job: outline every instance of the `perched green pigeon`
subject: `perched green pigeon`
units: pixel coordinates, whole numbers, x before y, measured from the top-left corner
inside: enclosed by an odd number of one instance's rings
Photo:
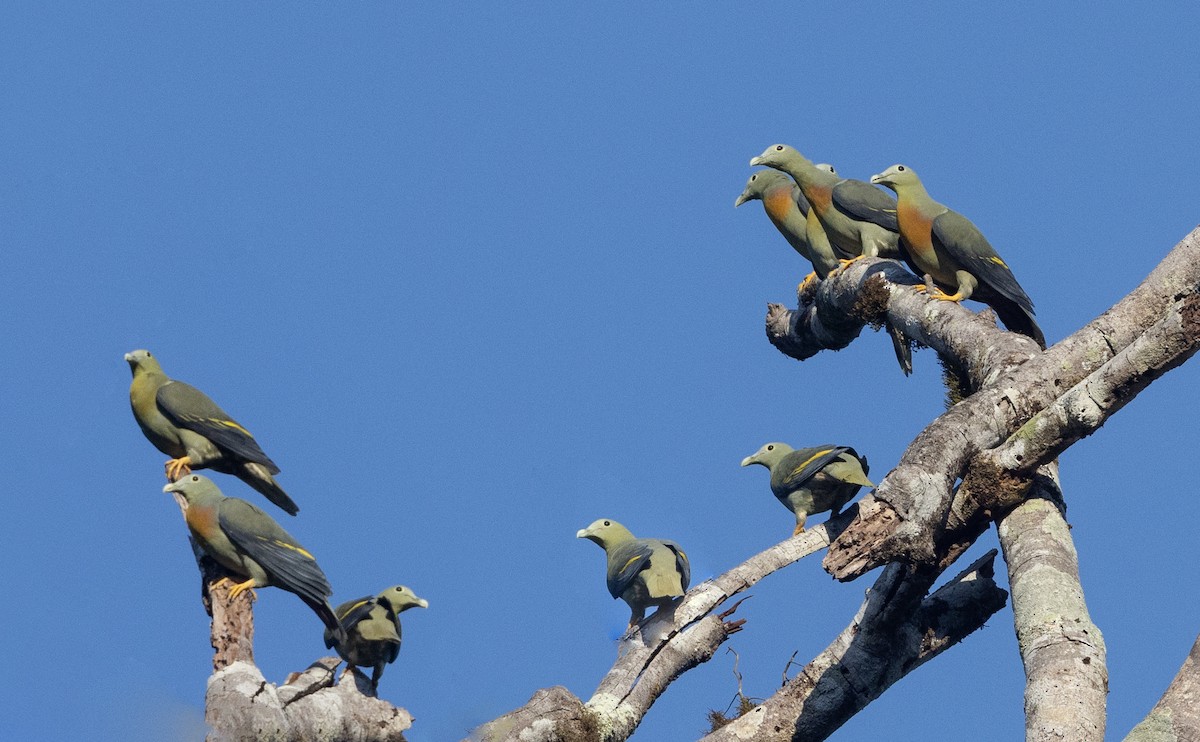
[[[898,196],[897,222],[905,247],[919,274],[935,285],[926,289],[933,298],[959,302],[969,297],[990,305],[1008,329],[1026,335],[1045,348],[1045,338],[1034,317],[1033,303],[1017,281],[1009,268],[971,221],[932,199],[915,173],[905,165],[897,164],[872,177],[871,182],[891,188]]]
[[[767,216],[792,247],[812,264],[813,270],[800,284],[798,291],[802,293],[809,284],[818,278],[822,279],[839,266],[839,257],[830,243],[815,213],[811,211],[809,204],[798,185],[784,173],[769,169],[753,173],[749,178],[743,191],[735,201],[735,208],[751,200],[760,200]],[[816,167],[830,173],[834,172],[831,165],[821,164]]]
[[[631,532],[618,522],[606,519],[599,519],[577,533],[577,538],[589,539],[603,548],[607,556],[607,587],[614,599],[621,598],[632,608],[629,629],[633,629],[644,617],[647,607],[668,605],[685,593],[690,581],[690,568],[687,556],[679,545],[671,541],[656,539],[635,538]]]
[[[840,258],[848,262],[858,257],[900,257],[898,229],[881,225],[895,222],[895,201],[884,192],[862,181],[842,178],[834,173],[823,171],[792,147],[780,143],[767,148],[763,153],[749,161],[752,166],[764,165],[788,173],[799,186]]]
[[[335,613],[345,631],[345,638],[339,643],[333,631],[326,629],[324,636],[326,648],[334,648],[347,663],[353,666],[374,668],[371,679],[372,689],[376,690],[385,665],[396,661],[401,645],[401,628],[399,613],[414,607],[428,608],[428,602],[414,594],[411,590],[401,584],[389,588],[375,596],[367,596],[343,603],[336,608]]]
[[[859,257],[905,257],[898,244],[899,238],[895,221],[895,201],[884,192],[862,181],[840,178],[831,166],[823,164],[815,165],[792,147],[780,144],[771,147],[750,161],[751,166],[765,165],[791,176],[809,208],[806,219],[806,238],[814,272],[823,279]],[[887,321],[886,326],[900,368],[906,376],[912,373],[912,354],[909,341],[897,327]],[[812,279],[811,274],[799,286],[800,293]],[[788,223],[795,232],[797,222],[794,216]],[[789,232],[776,221],[777,226],[787,237]]]
[[[830,511],[833,518],[862,486],[874,487],[873,483],[867,478],[868,466],[866,458],[858,455],[851,447],[828,445],[794,450],[788,444],[773,442],[764,445],[754,454],[743,459],[740,466],[759,464],[768,468],[771,472],[770,487],[775,496],[795,515],[796,523],[793,535],[803,533],[807,515]]]
[[[187,526],[197,544],[220,565],[248,579],[233,586],[229,594],[235,598],[247,589],[274,586],[294,593],[314,611],[335,637],[342,637],[342,627],[328,600],[333,591],[312,554],[304,548],[275,521],[257,506],[237,498],[225,497],[214,483],[206,477],[193,473],[163,487],[163,491],[172,494],[182,509]]]
[[[145,435],[160,451],[173,458],[166,465],[167,479],[175,481],[192,470],[207,468],[236,476],[289,514],[295,515],[299,508],[273,478],[280,470],[263,451],[248,430],[234,420],[202,392],[188,384],[168,378],[156,360],[148,350],[136,350],[124,355],[131,368],[130,400],[135,419]]]

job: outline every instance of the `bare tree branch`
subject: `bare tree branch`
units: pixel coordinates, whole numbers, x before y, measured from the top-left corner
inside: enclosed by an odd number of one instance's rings
[[[1179,671],[1162,697],[1143,721],[1138,724],[1125,738],[1125,742],[1195,742],[1200,739],[1200,637],[1198,637]]]
[[[710,659],[729,634],[741,628],[742,621],[726,621],[733,608],[718,616],[712,614],[715,609],[770,574],[828,546],[830,540],[849,522],[854,511],[853,505],[841,515],[771,547],[721,575],[692,588],[672,610],[659,610],[636,632],[620,641],[618,658],[585,705],[561,687],[537,692],[525,706],[477,728],[469,739],[490,742],[521,739],[527,742],[558,739],[565,728],[593,730],[603,741],[624,740],[633,732],[653,703],[678,675]]]
[[[955,528],[944,529],[954,498],[953,485],[979,453],[999,446],[1023,425],[1148,332],[1171,335],[1176,341],[1164,347],[1142,342],[1143,351],[1160,350],[1153,364],[1124,356],[1111,365],[1105,384],[1130,399],[1143,388],[1142,377],[1174,367],[1196,351],[1194,298],[1200,285],[1200,230],[1196,230],[1175,247],[1146,280],[1111,309],[1068,338],[1023,363],[995,369],[974,369],[971,375],[990,379],[983,388],[945,413],[919,435],[873,494],[860,501],[859,516],[831,546],[823,564],[837,579],[851,580],[874,568],[895,560],[931,564],[944,560],[947,546],[963,540]],[[933,321],[953,308],[929,310],[917,317],[892,317],[907,300],[901,290],[889,305],[888,317],[904,328],[915,322],[930,340],[955,334],[958,327]],[[996,503],[1020,501],[1028,487],[1018,486],[1016,499],[1005,497],[1012,484],[1004,482],[989,488],[996,468],[991,467],[971,488],[978,514],[994,508]],[[958,518],[959,526],[970,529],[976,516],[968,512]],[[1168,316],[1179,315],[1179,331],[1171,332]],[[850,270],[832,281],[851,281],[857,274]],[[1088,425],[1098,425],[1108,418],[1092,416]],[[1109,405],[1110,414],[1121,406]],[[1005,359],[1001,352],[993,360]]]
[[[1100,631],[1090,618],[1084,599],[1077,556],[1068,525],[1062,515],[1062,502],[1057,480],[1057,464],[1042,467],[1031,497],[998,521],[999,538],[1008,564],[1016,634],[1026,674],[1025,704],[1027,741],[1031,742],[1056,741],[1101,742],[1104,738],[1108,684],[1105,645]]]
[[[703,738],[705,742],[823,740],[902,677],[973,632],[1005,605],[1007,593],[993,582],[994,549],[929,596],[924,596],[933,580],[928,572],[916,572],[900,564],[889,565],[870,589],[857,615],[832,643],[763,704]]]

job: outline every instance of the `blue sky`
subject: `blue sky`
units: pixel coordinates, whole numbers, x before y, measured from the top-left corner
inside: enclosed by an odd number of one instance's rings
[[[640,535],[674,538],[689,550],[698,582],[787,536],[792,518],[769,494],[766,471],[737,466],[765,441],[850,444],[868,456],[877,482],[943,403],[934,354],[918,352],[914,377],[900,376],[885,336],[868,332],[847,350],[798,363],[775,352],[762,333],[766,301],[794,302],[794,286],[807,270],[754,204],[733,210],[755,154],[782,140],[856,178],[902,161],[920,172],[931,194],[978,224],[1032,297],[1049,341],[1062,339],[1126,294],[1199,219],[1196,8],[1150,11],[1119,2],[1075,8],[767,4],[703,11],[675,2],[640,9],[529,3],[516,8],[427,5],[100,4],[7,2],[0,12],[0,242],[4,248],[4,402],[0,586],[7,598],[9,732],[14,739],[197,739],[211,655],[196,573],[177,508],[162,491],[162,456],[144,439],[128,411],[126,350],[149,347],[171,375],[200,387],[257,435],[302,511],[283,525],[317,556],[341,601],[405,582],[432,605],[405,615],[405,644],[380,693],[417,716],[412,741],[454,739],[557,683],[586,698],[610,665],[627,610],[604,590],[602,552],[573,534],[598,517],[616,518]],[[1154,703],[1196,638],[1197,561],[1193,363],[1171,373],[1062,459],[1062,476],[1090,609],[1110,648],[1110,738],[1120,738]],[[901,682],[834,738],[1013,740],[1023,728],[1021,668],[1008,608],[979,633]],[[732,638],[748,696],[769,696],[791,654],[810,659],[849,621],[873,577],[839,585],[811,558],[763,581],[740,611],[747,628]],[[293,595],[265,588],[257,600],[257,658],[275,682],[324,653],[319,620]],[[635,740],[699,737],[707,708],[725,708],[736,692],[731,656],[723,653],[680,680],[650,712]],[[265,503],[240,482],[217,474],[225,493]],[[996,544],[989,533],[961,564]]]

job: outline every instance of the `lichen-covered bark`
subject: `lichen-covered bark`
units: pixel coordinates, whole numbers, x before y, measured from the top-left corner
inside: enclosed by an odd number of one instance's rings
[[[867,593],[865,601],[849,626],[824,650],[764,703],[703,738],[705,742],[824,740],[851,717],[903,677],[983,625],[985,621],[1004,606],[1007,594],[992,581],[994,549],[929,596],[924,595],[932,581],[928,573],[915,573],[899,564],[889,565]]]
[[[1200,739],[1200,637],[1198,637],[1185,661],[1167,690],[1145,719],[1136,726],[1125,738],[1125,742],[1195,742]]]
[[[1100,317],[1044,352],[1021,359],[1026,339],[997,330],[985,341],[996,345],[992,351],[968,351],[959,359],[972,377],[986,380],[980,390],[939,417],[913,441],[894,470],[861,503],[858,519],[832,544],[823,564],[837,579],[852,579],[893,560],[932,564],[944,558],[945,544],[961,542],[963,535],[944,529],[954,500],[953,486],[978,454],[1000,446],[1037,415],[1097,371],[1116,396],[1101,406],[1099,415],[1071,416],[1073,440],[1095,429],[1157,376],[1194,354],[1197,344],[1195,297],[1200,286],[1200,233],[1199,229],[1180,242],[1142,284]],[[957,335],[972,337],[971,344],[985,340],[978,321],[954,319],[966,308],[913,305],[913,301],[946,305],[897,287],[887,314],[892,323],[919,334],[921,341],[945,352],[962,347]],[[851,269],[818,291],[818,303],[862,276]],[[966,513],[958,522],[968,529],[975,519]],[[982,509],[989,509],[988,497],[975,495]],[[1052,454],[1058,449],[1048,447],[1038,461]],[[1165,336],[1172,342],[1155,342]]]
[[[1108,684],[1105,645],[1100,631],[1089,616],[1081,587],[1077,556],[1056,488],[1056,467],[1050,466],[1031,497],[998,521],[999,537],[1008,566],[1016,635],[1027,678],[1025,692],[1026,738],[1029,742],[1069,741],[1074,742],[1101,742],[1104,738]]]
[[[712,734],[709,739],[822,739],[890,684],[958,638],[929,629],[938,616],[951,616],[964,635],[976,626],[971,609],[973,591],[996,592],[963,578],[921,601],[932,581],[998,518],[1013,589],[1017,633],[1027,673],[1027,724],[1030,739],[1094,740],[1103,738],[1106,673],[1103,638],[1086,613],[1070,532],[1052,502],[1057,495],[1055,457],[1095,429],[1162,374],[1187,360],[1200,345],[1200,232],[1187,236],[1133,292],[1074,334],[1042,352],[1030,339],[997,328],[992,314],[933,299],[910,288],[917,280],[894,261],[865,259],[818,285],[812,302],[795,311],[769,305],[766,335],[781,352],[801,360],[852,342],[866,324],[885,323],[938,352],[963,377],[968,395],[927,426],[880,484],[826,531],[811,530],[690,591],[674,611],[658,616],[623,644],[620,658],[585,705],[566,692],[533,698],[524,708],[482,728],[494,733],[484,739],[624,739],[677,674],[708,659],[736,624],[711,614],[729,598],[771,571],[829,544],[824,567],[839,580],[850,580],[887,564],[857,618],[829,648],[761,707]],[[1146,720],[1147,729],[1168,730],[1195,694],[1195,681],[1179,681],[1176,693]],[[905,649],[915,642],[924,649],[914,656]],[[1184,666],[1193,678],[1195,662]]]

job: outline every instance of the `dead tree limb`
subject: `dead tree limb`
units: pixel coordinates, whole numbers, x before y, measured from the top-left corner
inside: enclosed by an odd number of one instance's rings
[[[693,587],[672,610],[656,612],[635,634],[625,636],[619,644],[617,660],[585,704],[561,687],[538,691],[526,705],[476,729],[470,739],[485,742],[552,740],[567,736],[565,729],[595,731],[596,738],[609,742],[627,739],[666,687],[682,673],[710,659],[729,634],[741,628],[742,621],[727,621],[733,609],[719,615],[712,615],[718,607],[772,573],[828,546],[829,542],[852,517],[853,506],[839,516],[763,551],[718,577]]]
[[[1001,445],[1031,419],[1102,367],[1108,388],[1121,389],[1125,403],[1145,387],[1143,379],[1176,366],[1195,352],[1200,337],[1193,330],[1194,307],[1200,283],[1200,233],[1199,229],[1180,242],[1141,285],[1097,319],[1049,349],[1022,362],[1004,361],[1004,367],[973,372],[989,380],[980,390],[939,417],[913,441],[895,469],[860,503],[859,516],[831,546],[823,564],[837,579],[850,580],[893,560],[934,565],[945,558],[947,546],[962,540],[954,530],[944,528],[954,500],[954,485],[977,455]],[[957,332],[957,324],[933,322],[952,308],[936,308],[914,319],[930,340]],[[1072,432],[1077,439],[1102,424],[1107,415],[1070,418],[1083,428]],[[979,485],[973,491],[980,512],[991,507],[990,497],[1004,495]],[[1135,343],[1142,335],[1169,334],[1176,342],[1164,344]],[[1136,362],[1121,353],[1132,346],[1144,352]],[[891,304],[887,314],[894,324],[907,327],[902,317],[894,317]],[[1168,331],[1172,315],[1179,316],[1179,332]],[[967,528],[976,519],[967,513],[957,520]],[[833,281],[851,281],[857,274],[850,270]],[[1121,408],[1119,404],[1107,404],[1108,415]],[[977,485],[992,481],[990,476],[978,478]]]
[[[1007,593],[992,580],[996,550],[992,550],[935,592],[925,595],[932,581],[927,572],[915,572],[901,564],[889,565],[869,590],[857,615],[832,643],[764,703],[703,738],[704,742],[824,740],[856,713],[900,679],[979,628],[1006,603]]]
[[[254,627],[252,590],[230,600],[230,573],[202,554],[193,541],[192,546],[201,573],[202,601],[212,619],[210,636],[214,652],[214,671],[208,681],[205,700],[205,721],[209,728],[208,742],[404,742],[403,732],[412,726],[413,717],[405,710],[374,697],[369,681],[349,671],[338,683],[335,679],[341,660],[335,656],[319,659],[302,673],[295,673],[280,687],[268,682],[254,663],[253,645]]]
[[[1084,599],[1077,556],[1069,528],[1062,514],[1063,506],[1057,480],[1057,465],[1044,466],[1030,497],[997,522],[999,537],[1008,567],[1017,642],[1026,672],[1025,705],[1027,742],[1070,740],[1081,742],[1101,742],[1104,738],[1108,684],[1105,643],[1099,629],[1091,620]]]

